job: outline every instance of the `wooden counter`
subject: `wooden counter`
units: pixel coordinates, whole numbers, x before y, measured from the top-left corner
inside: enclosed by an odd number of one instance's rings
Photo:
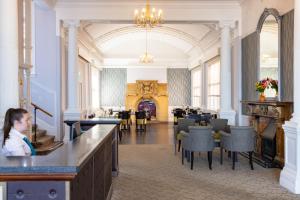
[[[37,199],[78,200],[88,199],[89,200],[102,200],[110,199],[112,191],[112,165],[118,163],[113,163],[113,157],[117,157],[117,151],[114,151],[112,145],[117,138],[116,133],[116,125],[96,125],[80,136],[71,142],[65,144],[49,154],[44,156],[16,157],[10,157],[0,156],[0,196],[2,191],[2,196],[4,200],[23,199],[28,199],[33,200]]]

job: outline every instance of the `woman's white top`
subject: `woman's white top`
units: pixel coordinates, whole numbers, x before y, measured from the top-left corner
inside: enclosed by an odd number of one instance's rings
[[[29,146],[23,139],[24,138],[26,138],[27,137],[15,129],[13,128],[12,128],[9,134],[9,136],[6,140],[4,146],[3,145],[2,151],[5,156],[30,156],[31,154],[31,150]]]

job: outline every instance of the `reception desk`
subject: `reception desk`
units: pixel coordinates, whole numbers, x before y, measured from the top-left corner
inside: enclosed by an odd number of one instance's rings
[[[85,199],[92,200],[105,200],[111,198],[112,188],[112,169],[117,167],[117,163],[112,160],[118,156],[112,144],[117,144],[114,142],[117,138],[116,133],[116,125],[96,125],[79,137],[72,141],[63,145],[54,151],[47,155],[42,156],[20,157],[10,157],[0,156],[0,199],[7,200],[23,199],[26,200],[45,200],[49,199],[64,200],[81,200]]]
[[[68,125],[70,127],[69,132],[69,137],[71,141],[71,138],[72,132],[71,128],[73,124],[79,121],[82,130],[85,131],[98,124],[113,124],[118,126],[117,132],[118,131],[119,136],[120,140],[122,136],[120,131],[119,130],[119,126],[121,122],[121,119],[113,118],[106,118],[102,117],[104,118],[94,118],[90,119],[74,120],[65,120],[64,123]]]

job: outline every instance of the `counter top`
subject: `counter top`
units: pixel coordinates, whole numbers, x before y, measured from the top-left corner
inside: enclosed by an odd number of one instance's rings
[[[100,124],[102,125],[96,125],[74,140],[63,145],[54,151],[47,155],[41,156],[17,157],[6,157],[0,154],[0,176],[4,176],[7,174],[61,174],[75,174],[79,172],[81,168],[93,154],[101,145],[109,135],[113,132],[116,125]]]
[[[63,122],[70,126],[71,125],[76,122],[79,121],[80,121],[80,124],[90,125],[101,124],[119,124],[121,123],[121,119],[115,118],[100,118],[102,117],[98,118],[87,119],[79,120],[66,120]]]

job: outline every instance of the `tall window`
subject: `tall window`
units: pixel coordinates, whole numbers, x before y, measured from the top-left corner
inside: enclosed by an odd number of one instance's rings
[[[210,110],[219,110],[220,106],[220,59],[219,57],[207,63],[207,73],[208,83],[207,81],[208,87],[208,91],[207,92],[208,96],[207,101],[207,108]]]
[[[200,68],[198,68],[192,71],[192,106],[195,107],[200,107],[202,103],[201,98],[202,100],[202,69]]]
[[[92,96],[92,108],[95,109],[99,109],[100,105],[100,77],[99,70],[97,68],[93,67],[91,67],[91,80]]]

